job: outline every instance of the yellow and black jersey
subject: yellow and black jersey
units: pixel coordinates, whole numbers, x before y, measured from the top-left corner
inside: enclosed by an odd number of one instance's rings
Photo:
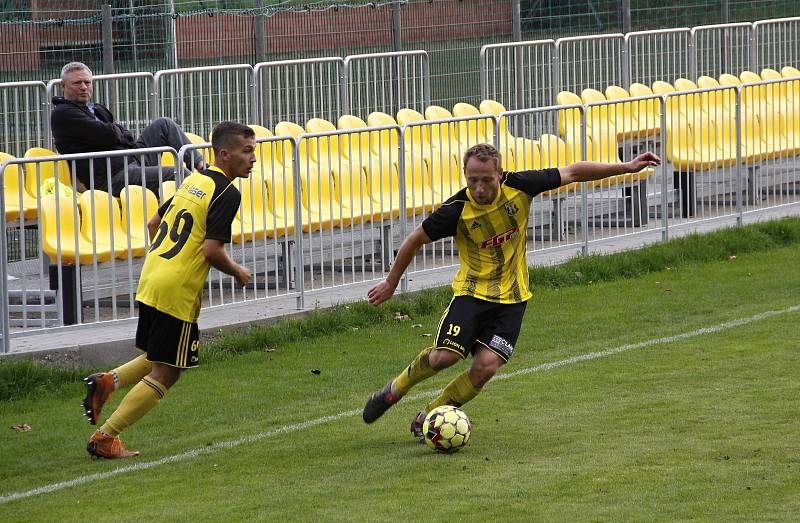
[[[530,205],[534,196],[542,192],[556,188],[562,183],[558,168],[538,171],[508,172],[503,174],[495,201],[486,205],[480,205],[473,200],[467,188],[463,188],[423,221],[422,226],[431,241],[454,235],[459,254],[460,268],[452,284],[455,296],[468,295],[491,302],[504,303],[518,303],[528,300],[531,296],[526,258],[526,234]]]
[[[162,220],[144,263],[137,290],[136,299],[162,312],[186,322],[196,322],[200,312],[202,291],[210,266],[204,255],[203,248],[205,239],[214,239],[227,243],[231,241],[231,225],[240,205],[241,195],[218,167],[211,167],[201,173],[194,173],[187,177],[175,195],[158,210]]]

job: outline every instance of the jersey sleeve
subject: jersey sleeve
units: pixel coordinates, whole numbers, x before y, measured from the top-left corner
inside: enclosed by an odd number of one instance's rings
[[[532,170],[507,173],[507,179],[506,184],[510,187],[521,190],[532,197],[537,195],[543,192],[557,188],[561,185],[561,176],[558,168],[550,168],[542,170]]]
[[[207,226],[205,239],[211,239],[218,240],[224,243],[229,243],[231,240],[232,221],[239,208],[241,197],[239,192],[233,185],[229,184],[224,188],[219,196],[213,199],[207,215]]]
[[[174,197],[170,197],[167,201],[162,204],[157,211],[158,215],[162,217],[166,214],[167,210],[172,203]]]
[[[465,202],[451,198],[426,218],[421,225],[428,237],[433,241],[446,237],[455,236],[459,219]]]

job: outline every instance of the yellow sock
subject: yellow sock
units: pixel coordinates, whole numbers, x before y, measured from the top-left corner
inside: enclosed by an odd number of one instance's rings
[[[123,399],[119,406],[100,429],[104,433],[113,437],[117,436],[125,429],[139,420],[148,412],[155,407],[167,392],[167,388],[160,383],[149,377],[145,377],[133,387]]]
[[[434,348],[428,347],[419,353],[407,368],[396,377],[394,381],[394,391],[401,397],[405,395],[414,385],[434,375],[437,371],[431,368],[428,359],[429,355]]]
[[[116,368],[112,372],[117,376],[116,383],[117,387],[137,383],[150,373],[152,369],[152,365],[147,359],[146,354],[142,354],[136,358]]]
[[[450,382],[440,395],[432,401],[426,407],[426,412],[429,412],[435,408],[444,405],[450,405],[459,407],[471,400],[481,392],[481,388],[476,388],[472,383],[469,376],[469,372],[465,371]]]

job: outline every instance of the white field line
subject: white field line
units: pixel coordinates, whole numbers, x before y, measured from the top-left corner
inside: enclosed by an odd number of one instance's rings
[[[0,504],[40,495],[91,482],[110,478],[119,475],[154,468],[162,465],[190,460],[202,455],[212,454],[219,451],[257,442],[272,437],[303,430],[360,414],[363,409],[355,409],[336,414],[317,418],[232,440],[222,442],[155,460],[125,465],[109,471],[80,476],[70,480],[50,484],[25,491],[11,493],[0,496]],[[519,376],[609,356],[625,352],[673,342],[726,330],[755,322],[774,316],[800,311],[800,306],[791,306],[783,309],[767,311],[758,314],[679,334],[621,346],[601,351],[584,354],[561,360],[497,375],[492,379],[497,380],[510,379]],[[408,400],[437,396],[442,389],[411,395]]]

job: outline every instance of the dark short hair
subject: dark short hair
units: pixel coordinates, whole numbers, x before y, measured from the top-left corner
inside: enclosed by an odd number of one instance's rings
[[[255,132],[249,126],[233,121],[223,121],[215,126],[212,131],[212,148],[215,152],[219,152],[223,148],[227,148],[231,147],[231,139],[235,136],[241,136],[245,138],[255,138]]]
[[[500,169],[501,165],[501,154],[495,147],[489,144],[483,143],[471,146],[464,154],[463,162],[464,170],[466,170],[467,162],[473,157],[475,157],[482,162],[493,160],[495,164],[496,168]]]

